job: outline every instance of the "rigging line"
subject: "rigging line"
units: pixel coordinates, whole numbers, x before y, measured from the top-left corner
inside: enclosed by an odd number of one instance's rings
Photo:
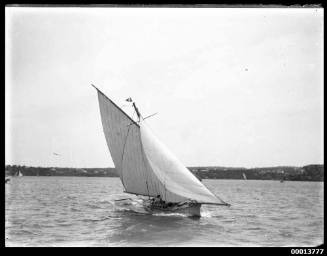
[[[129,133],[130,127],[132,126],[129,126],[127,132],[123,148],[122,156],[121,165],[122,170],[121,168],[121,170],[122,182],[125,189],[126,191],[126,188],[123,181],[123,161],[124,157],[125,149],[126,144]]]
[[[166,187],[165,182],[166,184],[166,178],[164,178],[164,191],[165,201],[167,201],[166,192]]]
[[[145,151],[144,153],[143,145],[140,137],[140,143],[142,152],[141,156],[142,155],[143,164],[146,170],[146,166],[144,157]],[[148,182],[147,183],[148,178],[145,172],[144,177],[145,175],[145,179],[148,195],[150,197],[149,193]],[[141,137],[141,134],[140,135]]]
[[[149,193],[148,182],[147,183],[148,178],[146,174],[144,174],[145,178],[145,181],[147,189],[148,197],[150,197]],[[141,142],[142,154],[142,158],[145,169],[146,167],[144,157],[144,152],[142,143]]]
[[[124,144],[123,149],[122,156],[121,165],[122,171],[121,169],[122,182],[125,189],[126,191],[126,188],[123,181],[123,162],[125,150],[125,148],[127,140],[131,126],[129,126],[127,132],[127,133]],[[132,117],[132,121],[133,119],[135,113],[133,113]]]
[[[155,180],[152,178],[150,180],[152,188],[154,188],[156,196],[157,195],[159,194],[162,193],[162,186],[163,186],[161,182],[160,183],[160,179],[158,183],[158,178],[152,173],[154,172],[150,172],[149,174],[151,177],[155,176],[156,179]],[[141,143],[142,144],[142,148],[144,153],[143,155],[145,155],[144,148],[143,149],[143,144]]]
[[[208,187],[203,183],[201,183],[206,189],[214,195],[214,197],[215,197],[223,202],[223,203],[228,205],[228,203],[223,200],[218,196],[210,191]],[[195,175],[187,168],[186,169],[197,179]]]
[[[154,113],[154,114],[148,116],[142,119],[144,120],[153,116],[157,114],[158,113]]]
[[[210,191],[208,187],[203,183],[201,182],[202,185],[210,192],[215,196],[213,197],[215,197],[220,200],[225,204],[229,204],[227,203],[218,196]],[[198,180],[195,174],[191,172],[189,168],[186,167],[187,170]]]
[[[143,162],[143,166],[146,168],[144,156],[145,153],[144,152],[142,142],[140,138],[140,142],[141,148],[142,154],[141,152]],[[148,185],[148,175],[147,177],[146,173],[143,172],[145,179],[146,186],[148,195],[148,196],[150,199],[150,195]],[[135,113],[138,115],[138,112],[137,114],[136,109],[134,105],[134,111],[132,117],[133,120]],[[140,137],[141,135],[139,131]],[[140,132],[140,129],[139,130]]]

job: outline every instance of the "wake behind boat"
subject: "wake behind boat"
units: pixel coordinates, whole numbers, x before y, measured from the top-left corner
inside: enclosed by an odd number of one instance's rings
[[[191,216],[200,216],[200,209],[202,204],[209,204],[229,206],[229,204],[225,202],[214,194],[207,188],[155,137],[147,126],[145,120],[131,98],[127,99],[132,105],[138,117],[138,121],[134,120],[98,89],[93,85],[97,89],[101,118],[104,132],[106,140],[111,156],[124,188],[124,192],[148,197],[150,199],[144,201],[144,208],[151,213],[160,211],[181,213]]]

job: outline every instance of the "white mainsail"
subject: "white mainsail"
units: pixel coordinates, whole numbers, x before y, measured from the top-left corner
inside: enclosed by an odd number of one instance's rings
[[[160,182],[153,174],[144,155],[141,143],[139,125],[135,122],[114,103],[101,92],[98,89],[98,97],[103,128],[108,147],[114,163],[115,168],[119,175],[126,192],[127,192],[139,195],[154,196],[160,195],[166,190]],[[183,198],[179,198],[181,201]]]
[[[244,181],[245,180],[247,180],[247,178],[245,174],[246,173],[242,173]]]
[[[116,169],[125,188],[125,192],[154,197],[159,195],[167,202],[180,202],[188,200],[194,200],[199,203],[220,204],[227,204],[214,195],[163,145],[151,132],[142,118],[138,124],[133,120],[112,101],[103,94],[100,90],[95,87],[97,90],[103,129],[109,150]]]

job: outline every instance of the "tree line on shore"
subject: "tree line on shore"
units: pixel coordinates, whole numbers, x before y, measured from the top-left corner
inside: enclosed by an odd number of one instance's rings
[[[237,179],[260,180],[280,180],[303,181],[324,181],[324,165],[307,165],[302,167],[281,166],[275,167],[253,168],[216,167],[187,167],[198,179]],[[16,165],[5,165],[5,172],[7,176],[15,176],[19,174],[19,172],[24,176],[73,176],[96,177],[118,177],[115,168],[75,168],[53,167],[35,167]]]

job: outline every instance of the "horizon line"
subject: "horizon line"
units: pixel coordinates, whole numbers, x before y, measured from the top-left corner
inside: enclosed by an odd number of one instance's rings
[[[246,169],[265,168],[274,168],[291,167],[295,167],[300,168],[305,166],[316,165],[320,165],[324,166],[324,163],[316,163],[314,164],[310,163],[312,164],[298,165],[282,165],[262,166],[247,167],[233,166],[221,166],[217,165],[199,166],[184,166],[187,168],[233,168]],[[111,168],[115,169],[115,167],[108,166],[106,167],[73,167],[65,166],[67,167],[49,166],[32,166],[28,165],[10,164],[5,164],[5,168],[7,166],[16,166],[25,167],[44,168],[64,168],[83,169],[94,169],[107,168]]]

